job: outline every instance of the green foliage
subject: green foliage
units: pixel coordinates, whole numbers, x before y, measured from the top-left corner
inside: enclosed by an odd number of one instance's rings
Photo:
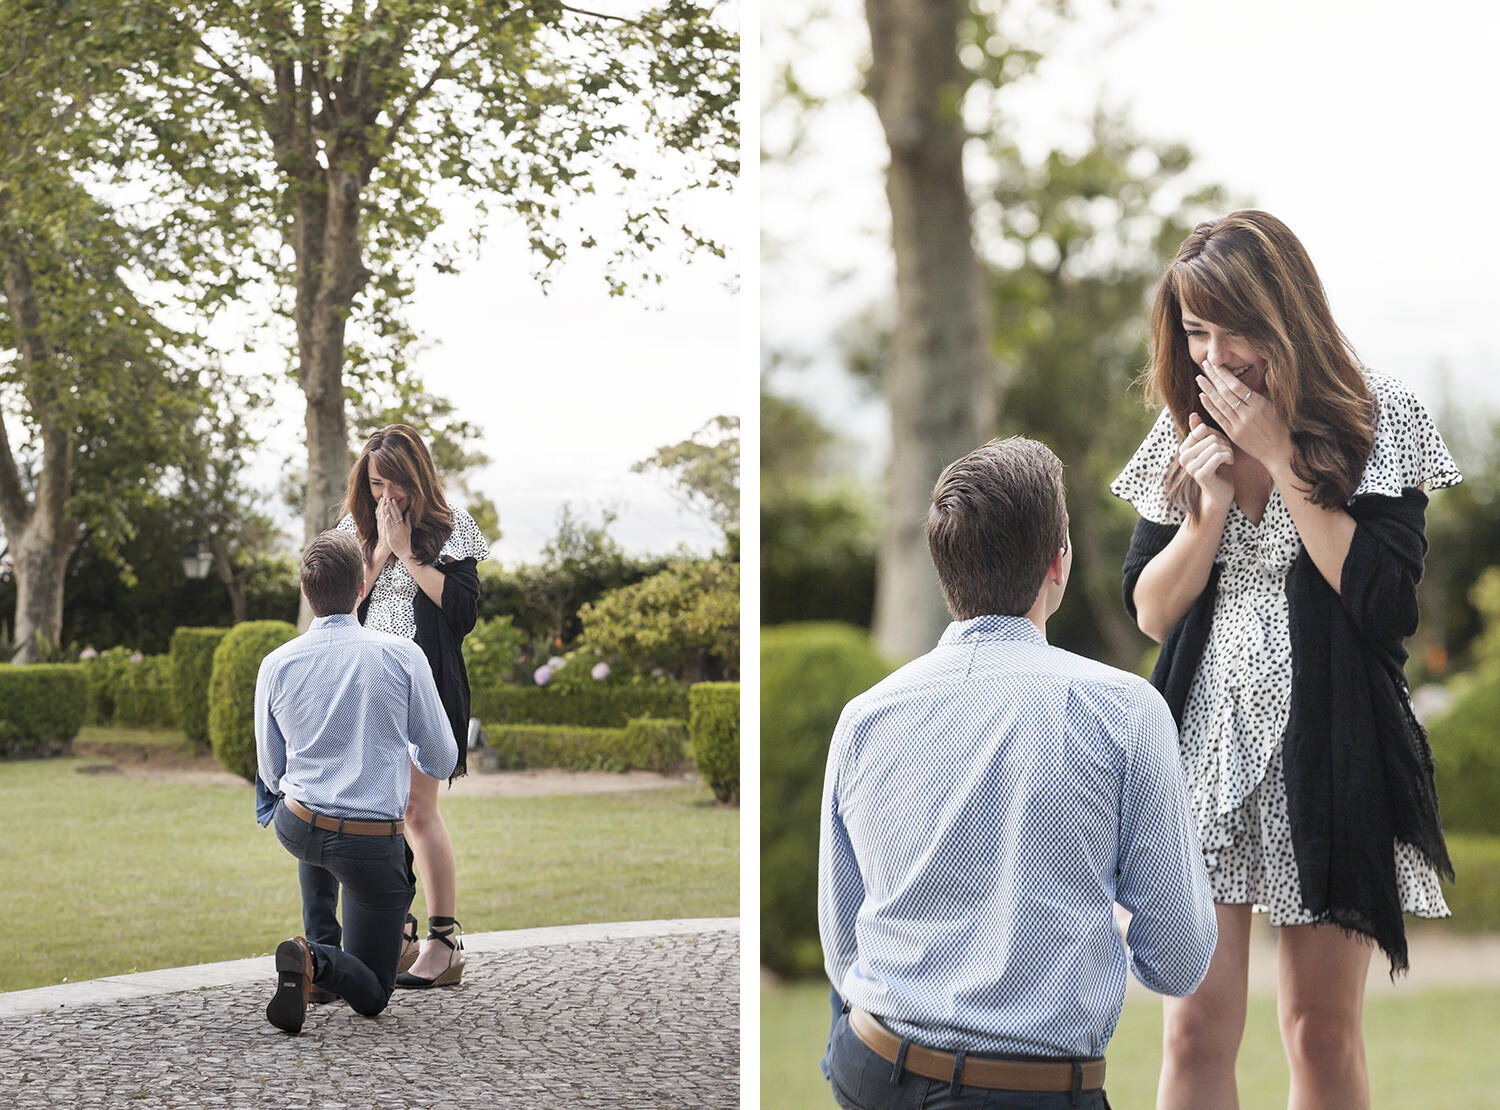
[[[692,756],[699,774],[720,802],[738,805],[740,789],[740,687],[738,682],[702,682],[694,685],[689,692],[689,731]]]
[[[615,590],[578,610],[583,629],[580,645],[603,657],[621,659],[640,671],[655,670],[689,681],[738,676],[739,634],[739,565],[718,560],[684,561],[638,583]]]
[[[635,718],[627,724],[621,743],[624,757],[630,767],[666,774],[676,773],[688,756],[689,735],[688,722],[682,719],[666,718]]]
[[[1489,666],[1452,685],[1454,700],[1446,713],[1429,723],[1428,733],[1435,766],[1435,780],[1445,829],[1500,834],[1500,808],[1495,804],[1500,795],[1500,746],[1496,742],[1496,722],[1500,720],[1500,667]]]
[[[544,687],[501,685],[472,689],[471,714],[482,721],[487,730],[498,726],[528,724],[565,724],[594,727],[623,728],[635,717],[686,718],[688,711],[688,687],[679,683],[642,683],[616,685],[604,683],[564,687]]]
[[[489,745],[497,754],[501,769],[549,767],[573,771],[599,771],[620,772],[631,769],[625,757],[625,729],[597,728],[568,725],[506,725],[486,730]]]
[[[1442,928],[1468,933],[1500,933],[1500,838],[1464,832],[1448,834],[1447,841],[1456,876],[1456,883],[1442,882],[1443,892],[1453,916],[1442,921]]]
[[[83,724],[87,699],[87,686],[83,666],[78,664],[34,664],[25,666],[0,665],[0,757],[8,759],[54,755],[65,752]]]
[[[827,620],[868,627],[873,615],[878,538],[877,513],[867,494],[848,479],[836,477],[846,443],[802,402],[763,389],[761,395],[761,624]]]
[[[206,744],[209,739],[209,692],[215,651],[230,629],[216,628],[179,628],[174,632],[171,643],[172,684],[178,722],[184,733],[195,743]]]
[[[525,635],[515,627],[511,616],[503,615],[477,621],[475,626],[465,638],[462,647],[467,672],[471,688],[475,690],[494,687],[519,680],[525,642]]]
[[[739,417],[720,415],[708,422],[687,440],[660,448],[648,458],[632,465],[632,472],[640,473],[656,468],[672,478],[676,497],[691,509],[702,514],[727,536],[738,530],[739,512]]]
[[[268,653],[298,635],[295,626],[283,621],[251,621],[234,626],[215,649],[210,681],[208,730],[214,755],[226,769],[252,782],[256,776],[257,764],[254,730],[254,693],[260,664]]]
[[[120,675],[120,681],[114,693],[115,712],[110,724],[127,727],[176,727],[178,723],[173,692],[171,657],[166,654],[143,657],[126,665]]]
[[[820,804],[828,746],[843,705],[888,674],[892,666],[878,654],[864,630],[830,623],[807,623],[763,629],[761,639],[761,827],[762,963],[779,973],[790,975],[816,974],[822,966],[816,919],[816,867]]]

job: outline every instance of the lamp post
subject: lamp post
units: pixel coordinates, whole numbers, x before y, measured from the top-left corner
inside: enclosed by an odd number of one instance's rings
[[[207,576],[212,565],[213,556],[203,541],[195,539],[182,552],[181,561],[184,572],[189,579],[200,580]]]

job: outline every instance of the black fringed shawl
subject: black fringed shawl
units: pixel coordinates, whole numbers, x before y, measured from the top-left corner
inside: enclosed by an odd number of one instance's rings
[[[1283,752],[1292,841],[1305,908],[1319,919],[1374,938],[1390,961],[1392,976],[1409,967],[1394,857],[1395,840],[1412,845],[1450,882],[1454,876],[1439,821],[1431,755],[1424,732],[1411,711],[1404,671],[1407,653],[1402,642],[1417,625],[1416,586],[1423,570],[1426,494],[1410,488],[1400,496],[1360,496],[1346,508],[1357,524],[1336,594],[1303,549],[1286,578],[1292,654],[1292,692]],[[1180,727],[1187,696],[1208,638],[1219,574],[1217,563],[1205,590],[1164,641],[1150,680],[1162,693]],[[1140,519],[1124,564],[1124,603],[1134,618],[1133,590],[1144,567],[1170,540],[1179,527]]]

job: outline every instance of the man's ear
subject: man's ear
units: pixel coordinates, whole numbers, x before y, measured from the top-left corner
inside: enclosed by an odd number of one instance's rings
[[[1067,548],[1059,548],[1055,552],[1048,566],[1047,573],[1047,580],[1055,584],[1060,585],[1064,583],[1065,563]]]

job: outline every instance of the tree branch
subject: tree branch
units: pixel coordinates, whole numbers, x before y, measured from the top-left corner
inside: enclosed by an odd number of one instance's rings
[[[431,92],[437,82],[445,73],[449,63],[478,37],[480,31],[476,28],[465,38],[460,41],[438,61],[428,78],[411,96],[404,108],[397,114],[384,138],[383,147],[388,149],[394,141],[395,137],[404,126],[417,105]]]
[[[228,78],[265,117],[269,107],[250,81],[230,63],[222,57],[200,36],[197,42],[197,47],[207,53],[213,62],[213,68]]]

